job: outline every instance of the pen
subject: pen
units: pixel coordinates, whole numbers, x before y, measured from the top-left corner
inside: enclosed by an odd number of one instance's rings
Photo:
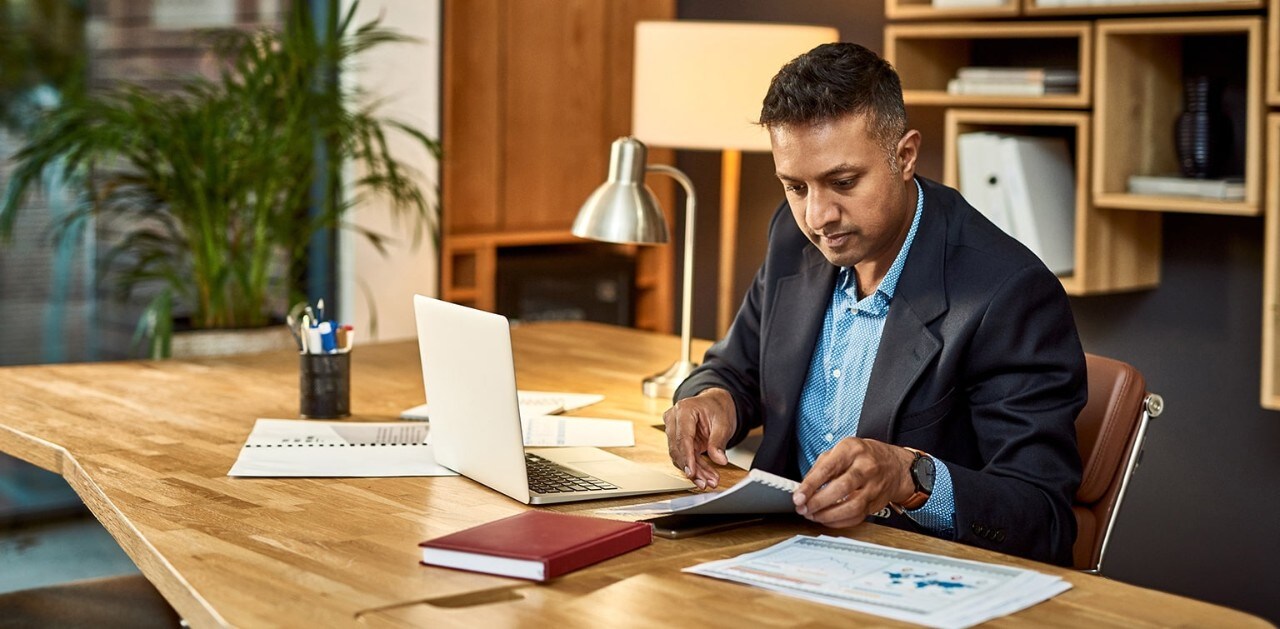
[[[318,299],[316,308],[319,320],[324,321],[325,319],[325,309],[324,298]]]

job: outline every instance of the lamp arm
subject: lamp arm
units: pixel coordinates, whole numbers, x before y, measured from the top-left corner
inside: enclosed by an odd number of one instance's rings
[[[693,272],[693,252],[695,236],[696,195],[691,180],[680,170],[666,164],[653,164],[646,167],[648,171],[665,174],[675,179],[683,188],[686,198],[685,226],[683,260],[683,276],[681,318],[681,359],[684,364],[691,365],[691,327]]]

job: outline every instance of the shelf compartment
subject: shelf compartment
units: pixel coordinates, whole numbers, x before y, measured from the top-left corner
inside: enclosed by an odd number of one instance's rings
[[[1268,24],[1267,83],[1267,103],[1273,107],[1280,107],[1280,0],[1271,0],[1267,18]]]
[[[1228,0],[1172,2],[1143,2],[1096,4],[1085,4],[1075,3],[1064,6],[1042,6],[1034,0],[1023,0],[1022,14],[1030,17],[1091,16],[1127,14],[1172,13],[1235,11],[1254,10],[1263,8],[1266,0]]]
[[[1020,0],[1005,0],[1001,3],[993,3],[993,6],[949,7],[940,8],[933,6],[933,0],[885,0],[885,17],[892,20],[935,19],[965,19],[1015,17],[1019,15],[1020,7]]]
[[[1187,212],[1230,215],[1257,215],[1261,213],[1262,153],[1261,128],[1263,121],[1262,74],[1262,19],[1255,17],[1219,17],[1117,20],[1098,22],[1098,83],[1095,109],[1093,203],[1098,207],[1133,210]],[[1130,194],[1126,189],[1131,175],[1162,175],[1178,172],[1173,127],[1182,108],[1182,77],[1197,74],[1211,74],[1223,82],[1222,107],[1233,122],[1234,155],[1228,169],[1245,178],[1245,199],[1236,201]]]
[[[942,24],[893,24],[885,28],[885,57],[897,70],[903,82],[903,96],[907,105],[1043,108],[1086,108],[1090,106],[1092,81],[1092,25],[1087,22],[1063,22],[1030,24],[961,22]],[[1079,86],[1075,93],[1049,94],[1041,96],[969,95],[947,93],[947,84],[963,66],[1007,67],[1012,65],[1027,67],[1067,67],[1079,71]]]
[[[957,139],[963,133],[979,131],[1060,137],[1066,138],[1074,154],[1076,198],[1075,216],[1074,273],[1060,277],[1067,294],[1078,296],[1110,293],[1151,288],[1159,284],[1161,252],[1161,215],[1149,213],[1097,209],[1090,201],[1088,191],[1091,132],[1090,114],[1084,112],[949,109],[945,114],[944,183],[958,189],[959,173]]]
[[[1271,113],[1267,119],[1267,166],[1268,170],[1265,221],[1264,285],[1260,406],[1270,410],[1280,410],[1280,113]]]

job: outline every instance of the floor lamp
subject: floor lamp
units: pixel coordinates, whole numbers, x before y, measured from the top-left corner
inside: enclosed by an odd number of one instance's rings
[[[770,151],[769,135],[756,123],[769,82],[784,63],[820,44],[838,41],[838,30],[828,27],[762,23],[683,21],[641,21],[636,25],[632,121],[633,136],[648,146],[722,151],[720,222],[716,336],[725,334],[736,308],[733,287],[742,151]],[[683,303],[688,304],[687,290],[690,279],[686,271],[686,296]],[[687,333],[688,322],[681,323]]]

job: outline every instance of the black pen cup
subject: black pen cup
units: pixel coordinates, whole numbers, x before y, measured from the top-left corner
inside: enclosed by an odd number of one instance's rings
[[[320,354],[300,353],[300,412],[303,417],[313,419],[332,419],[350,416],[350,352],[344,353]]]

